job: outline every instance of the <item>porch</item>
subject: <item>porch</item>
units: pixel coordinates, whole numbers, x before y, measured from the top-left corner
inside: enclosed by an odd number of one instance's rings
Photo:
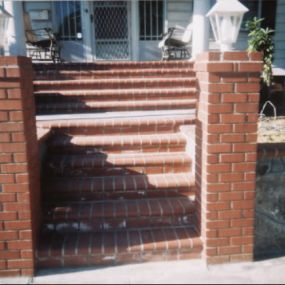
[[[211,0],[201,1],[175,0],[164,0],[144,1],[135,0],[131,1],[43,1],[7,2],[5,5],[10,14],[14,15],[8,28],[10,36],[6,45],[5,54],[10,55],[16,54],[25,55],[30,46],[25,44],[25,30],[48,28],[55,32],[60,39],[61,57],[65,62],[90,62],[104,60],[119,61],[117,60],[146,61],[161,60],[161,51],[158,45],[162,39],[162,35],[167,32],[169,27],[179,27],[184,29],[193,21],[193,39],[189,48],[189,53],[193,56],[207,49],[209,42],[209,23],[205,16],[211,5]],[[29,19],[29,24],[23,22],[23,15]],[[17,34],[17,42],[13,36]]]
[[[90,62],[103,59],[114,60],[121,60],[144,61],[161,59],[161,52],[158,46],[162,33],[166,32],[169,27],[179,26],[186,28],[189,23],[193,22],[192,53],[193,59],[198,54],[209,49],[213,50],[218,49],[209,30],[208,20],[204,17],[214,3],[210,0],[201,1],[197,0],[165,0],[145,1],[133,0],[131,1],[116,1],[118,6],[111,5],[112,1],[54,1],[27,1],[23,4],[19,1],[6,1],[6,8],[13,17],[8,28],[10,34],[5,51],[5,55],[26,55],[25,34],[24,28],[23,13],[27,13],[31,19],[31,28],[50,28],[59,35],[62,52],[62,58],[68,62]],[[284,76],[285,63],[284,58],[284,48],[283,23],[285,8],[283,1],[262,0],[249,2],[241,0],[252,11],[246,16],[245,21],[255,16],[265,18],[267,27],[275,30],[274,41],[275,45],[274,72],[275,76]],[[247,34],[243,24],[236,46],[237,50],[245,50],[247,46]],[[104,27],[109,26],[107,31]],[[99,16],[95,17],[97,12]]]

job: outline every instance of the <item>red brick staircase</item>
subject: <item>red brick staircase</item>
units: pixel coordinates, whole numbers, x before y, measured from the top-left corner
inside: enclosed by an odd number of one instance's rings
[[[187,63],[164,63],[157,62],[153,63],[114,63],[88,64],[78,66],[78,64],[65,64],[57,67],[53,66],[39,65],[36,67],[38,75],[35,85],[35,94],[37,102],[37,114],[44,114],[82,113],[116,111],[153,110],[194,109],[196,105],[196,94],[194,74],[191,64]]]
[[[195,185],[189,148],[193,147],[189,133],[195,121],[196,93],[196,85],[191,62],[120,62],[109,63],[46,65],[36,65],[35,93],[38,113],[45,116],[39,116],[38,124],[39,128],[52,128],[52,135],[47,142],[47,151],[44,169],[43,186],[43,223],[37,255],[37,260],[39,268],[102,265],[113,265],[125,263],[159,260],[174,260],[200,257],[202,248],[196,214]]]

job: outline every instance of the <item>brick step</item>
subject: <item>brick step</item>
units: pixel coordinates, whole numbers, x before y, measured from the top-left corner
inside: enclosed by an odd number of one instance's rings
[[[140,89],[153,88],[161,88],[172,87],[176,86],[185,88],[196,87],[196,78],[130,78],[128,79],[103,79],[81,80],[70,80],[38,81],[34,81],[34,89],[37,93],[37,91],[62,90],[74,90],[107,89],[135,89],[142,88]]]
[[[194,197],[196,189],[193,182],[193,187],[189,188],[184,188],[176,189],[178,188],[166,189],[159,189],[144,191],[139,191],[117,192],[96,192],[90,193],[86,192],[82,194],[77,192],[67,192],[67,191],[59,193],[53,192],[49,192],[44,195],[44,200],[50,203],[56,202],[77,201],[97,201],[120,200],[148,199],[168,198],[179,197]]]
[[[38,116],[37,127],[43,129],[53,129],[54,131],[71,135],[88,135],[121,134],[119,135],[134,134],[169,133],[178,132],[181,125],[191,125],[195,124],[195,113],[188,110],[182,114],[178,109],[177,111],[165,111],[164,114],[160,114],[155,111],[133,112],[113,112],[101,114],[96,114],[74,115],[67,117],[67,115],[59,116]]]
[[[141,89],[143,88],[135,89],[110,89],[88,90],[62,90],[44,91],[40,91],[34,92],[36,97],[37,103],[50,103],[63,102],[67,100],[71,102],[90,102],[91,100],[100,101],[115,101],[143,100],[156,99],[156,100],[169,98],[176,99],[197,99],[197,88],[185,88],[179,87],[173,88],[169,87],[169,88],[155,88]]]
[[[148,100],[138,101],[115,101],[99,102],[95,101],[91,102],[83,102],[77,103],[65,102],[59,103],[37,104],[37,114],[57,114],[68,113],[97,112],[123,111],[146,110],[153,110],[186,109],[195,109],[197,102],[195,99],[167,99],[165,100],[154,100],[146,101]]]
[[[103,62],[104,61],[100,62],[96,62],[84,63],[63,63],[59,64],[47,63],[38,63],[33,65],[34,69],[38,74],[39,70],[42,73],[51,71],[66,70],[82,71],[91,70],[97,70],[101,71],[106,70],[115,70],[138,69],[168,69],[172,68],[177,69],[188,68],[193,69],[194,62],[192,61],[132,61],[123,61],[111,62],[107,61]]]
[[[85,176],[99,176],[122,175],[137,173],[138,174],[147,174],[170,173],[187,172],[191,171],[191,158],[185,153],[173,153],[147,154],[111,154],[107,155],[99,153],[96,155],[54,155],[49,157],[46,165],[52,175],[59,176]]]
[[[57,203],[45,205],[45,209],[43,214],[44,220],[43,228],[46,232],[53,231],[63,233],[80,231],[84,233],[116,230],[145,228],[166,226],[193,225],[195,221],[194,213],[195,211],[195,201],[188,197],[175,197],[171,198],[128,200],[122,201],[118,200],[97,202],[73,202]]]
[[[159,69],[155,68],[149,69],[128,69],[100,70],[56,70],[52,70],[42,71],[38,70],[36,74],[36,80],[58,80],[85,79],[120,78],[125,78],[132,77],[130,78],[144,77],[172,77],[194,77],[195,75],[193,68],[179,68],[181,69],[173,68],[167,68]]]
[[[131,135],[92,135],[79,136],[57,135],[49,142],[49,151],[53,153],[68,154],[97,154],[98,152],[105,153],[121,153],[154,152],[171,152],[184,151],[186,146],[186,138],[180,133],[169,133],[165,134],[153,134]]]
[[[58,178],[46,177],[44,193],[47,200],[55,201],[67,199],[64,201],[72,200],[81,201],[93,199],[98,199],[127,198],[137,197],[141,198],[148,197],[168,197],[167,193],[170,192],[170,196],[178,195],[187,196],[194,195],[195,187],[195,180],[191,173],[177,173],[173,174],[156,174],[140,175],[136,174],[130,175],[91,177]]]
[[[201,258],[202,242],[196,230],[189,225],[184,227],[173,227],[153,229],[146,229],[130,230],[85,234],[81,233],[71,234],[60,234],[56,233],[50,234],[43,233],[40,237],[40,244],[36,256],[37,264],[39,268],[72,267],[85,266],[114,265],[152,261],[160,261],[186,259],[197,258]]]

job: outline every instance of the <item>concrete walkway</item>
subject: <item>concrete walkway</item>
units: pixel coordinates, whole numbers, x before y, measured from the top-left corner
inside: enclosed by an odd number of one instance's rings
[[[285,284],[285,258],[280,258],[261,262],[233,264],[227,265],[221,265],[208,267],[201,261],[187,261],[165,262],[151,263],[103,268],[98,268],[71,270],[43,271],[39,272],[38,276],[34,278],[20,278],[0,279],[0,284],[94,284],[206,284],[277,284]]]

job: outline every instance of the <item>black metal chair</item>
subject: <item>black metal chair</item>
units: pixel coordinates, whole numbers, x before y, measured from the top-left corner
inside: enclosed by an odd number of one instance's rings
[[[188,25],[186,29],[183,28],[178,26],[169,28],[167,33],[163,35],[163,39],[162,40],[159,44],[159,48],[161,49],[162,53],[162,60],[181,59],[186,59],[191,57],[191,51],[190,53],[191,48],[192,36],[192,23]]]

